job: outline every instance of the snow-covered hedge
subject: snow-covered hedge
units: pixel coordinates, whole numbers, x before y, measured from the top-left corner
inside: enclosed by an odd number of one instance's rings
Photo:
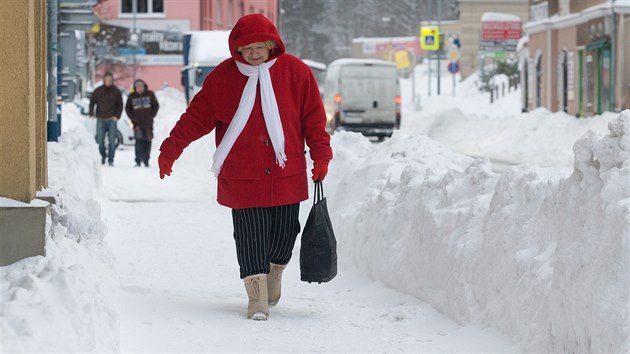
[[[340,257],[351,257],[359,267],[390,286],[415,295],[461,323],[480,323],[495,327],[510,335],[527,351],[572,352],[626,352],[630,350],[628,325],[630,278],[630,110],[609,123],[610,134],[587,133],[574,144],[575,170],[567,177],[535,166],[515,167],[500,175],[493,173],[487,161],[455,155],[428,138],[397,133],[392,139],[380,144],[372,144],[358,134],[339,133],[332,136],[335,155],[327,183],[330,210],[338,239]]]
[[[47,223],[46,256],[31,257],[4,267],[0,267],[0,328],[1,348],[3,352],[85,352],[89,351],[108,352],[117,351],[119,341],[118,284],[113,267],[113,256],[105,242],[106,226],[100,216],[100,206],[93,198],[100,184],[100,160],[94,138],[78,121],[69,118],[76,108],[71,105],[65,105],[64,133],[59,143],[48,143],[50,188],[60,194],[59,205],[53,205]]]

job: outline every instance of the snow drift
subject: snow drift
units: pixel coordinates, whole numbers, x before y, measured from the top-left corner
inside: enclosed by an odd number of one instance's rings
[[[630,348],[628,337],[628,320],[630,208],[630,111],[626,111],[610,122],[608,135],[588,132],[574,144],[574,172],[567,178],[535,166],[513,167],[501,176],[491,172],[488,161],[456,155],[426,137],[397,133],[383,144],[373,145],[357,134],[339,133],[333,136],[334,158],[327,186],[330,208],[342,256],[352,257],[358,266],[390,286],[415,295],[461,323],[476,322],[495,327],[514,337],[525,351],[576,352],[627,352]]]
[[[100,182],[98,150],[93,138],[78,121],[64,120],[64,132],[58,143],[48,143],[50,188],[59,193],[59,204],[51,206],[51,214],[47,221],[46,256],[30,257],[5,267],[0,267],[0,297],[3,305],[0,309],[0,337],[2,341],[2,350],[6,352],[37,352],[118,351],[118,308],[117,297],[118,285],[113,267],[113,256],[105,242],[106,226],[100,216],[100,206],[93,198]],[[72,105],[65,105],[63,110],[77,110]]]

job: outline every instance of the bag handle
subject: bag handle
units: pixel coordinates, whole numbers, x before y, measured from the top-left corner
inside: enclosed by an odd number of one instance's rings
[[[314,184],[314,199],[313,204],[314,206],[317,202],[318,203],[324,199],[323,185],[322,181],[316,181]]]

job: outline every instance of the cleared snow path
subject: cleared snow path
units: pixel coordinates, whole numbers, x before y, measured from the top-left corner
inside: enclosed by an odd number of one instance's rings
[[[107,238],[117,258],[116,265],[121,285],[121,352],[248,352],[252,351],[315,352],[512,352],[519,351],[508,339],[494,331],[473,326],[460,326],[416,298],[392,290],[381,283],[370,280],[352,271],[352,266],[341,256],[338,277],[328,284],[310,284],[299,281],[299,239],[291,262],[284,275],[283,296],[278,306],[272,308],[269,322],[256,322],[245,319],[247,300],[242,282],[239,278],[232,235],[230,210],[218,205],[215,200],[214,183],[178,171],[176,163],[174,175],[160,182],[156,166],[133,168],[133,146],[117,151],[116,167],[102,166],[103,183],[102,214],[109,230]],[[301,205],[301,223],[304,224],[310,203],[306,202]]]

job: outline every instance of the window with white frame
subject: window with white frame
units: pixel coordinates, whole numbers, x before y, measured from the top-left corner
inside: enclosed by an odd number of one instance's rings
[[[222,1],[220,0],[215,2],[215,19],[216,23],[222,23]]]
[[[121,0],[121,14],[134,14],[134,2],[136,7],[135,12],[137,14],[164,14],[164,0]]]
[[[233,0],[229,0],[228,2],[227,11],[227,22],[228,26],[232,26],[233,24]]]

